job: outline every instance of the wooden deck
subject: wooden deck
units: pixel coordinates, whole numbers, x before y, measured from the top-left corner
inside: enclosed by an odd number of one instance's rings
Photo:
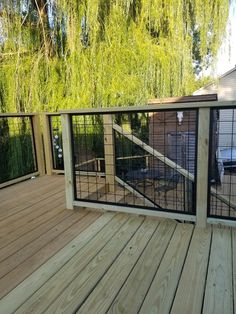
[[[0,314],[15,313],[124,313],[161,313],[188,314],[192,313],[217,314],[235,313],[234,302],[236,291],[236,229],[211,227],[205,230],[194,228],[194,225],[165,219],[147,218],[139,216],[111,212],[103,213],[81,209],[73,211],[65,210],[64,187],[64,176],[47,176],[28,181],[0,190]]]

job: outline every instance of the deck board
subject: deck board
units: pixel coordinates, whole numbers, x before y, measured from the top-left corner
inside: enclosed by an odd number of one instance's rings
[[[51,302],[57,298],[66,288],[81,272],[92,259],[94,259],[99,252],[104,246],[113,236],[121,227],[127,220],[127,216],[126,218],[125,215],[117,215],[111,222],[109,226],[105,226],[90,242],[79,251],[56,273],[54,277],[49,280],[31,297],[27,301],[19,310],[19,313],[25,313],[26,311],[39,312],[43,312]],[[38,304],[38,299],[43,299],[49,301]],[[110,228],[112,228],[112,233],[110,229]]]
[[[1,261],[5,260],[10,261],[7,258],[16,253],[18,251],[22,249],[23,250],[24,248],[24,254],[21,253],[21,255],[25,255],[26,246],[31,244],[31,247],[37,246],[37,250],[38,248],[37,243],[37,239],[41,242],[42,246],[44,244],[43,240],[47,241],[51,239],[54,235],[52,229],[53,231],[53,228],[58,230],[57,226],[61,221],[65,220],[73,214],[63,211],[57,213],[52,219],[48,219],[45,223],[34,229],[31,232],[21,236],[11,243],[7,245],[0,250],[0,263],[2,262]],[[44,239],[42,239],[42,234],[45,234]],[[17,257],[14,255],[13,257],[14,261]],[[30,225],[30,221],[29,223],[26,225]],[[0,264],[0,268],[2,265]],[[0,273],[1,274],[1,270]],[[1,275],[0,276],[1,279]]]
[[[18,284],[44,263],[73,239],[77,235],[87,227],[91,223],[98,217],[99,213],[90,213],[88,217],[88,215],[83,219],[78,221],[69,228],[49,242],[41,248],[37,248],[37,252],[26,259],[20,264],[15,268],[4,276],[4,277],[0,279],[0,297],[4,295],[10,291],[11,287],[15,287]]]
[[[25,183],[24,188],[19,190],[14,190],[18,187],[17,186],[22,184],[23,183],[14,185],[15,189],[9,193],[5,192],[6,189],[2,189],[1,192],[2,196],[1,197],[2,201],[0,207],[1,205],[1,216],[5,211],[9,211],[11,208],[17,210],[19,203],[21,207],[23,203],[27,198],[28,202],[28,206],[30,204],[34,204],[38,201],[40,201],[42,197],[42,193],[47,192],[50,194],[55,193],[56,189],[56,187],[62,187],[63,177],[59,178],[58,177],[58,181],[53,180],[49,177],[48,180],[44,179],[41,182],[41,178],[35,178],[34,180],[27,181],[28,184]],[[12,196],[14,195],[15,191],[17,191],[17,198],[13,198]],[[13,187],[8,187],[11,188]]]
[[[203,311],[204,314],[212,314],[210,313],[218,314],[222,313],[226,314],[233,313],[233,301],[232,294],[233,296],[232,277],[232,262],[231,239],[231,230],[228,228],[213,228],[213,234],[210,259],[208,270],[208,273],[206,285],[206,290]]]
[[[89,295],[94,288],[94,285],[99,282],[109,269],[116,260],[119,255],[125,248],[129,249],[130,239],[136,235],[136,232],[139,228],[143,221],[143,218],[131,217],[121,228],[115,236],[106,245],[92,260],[74,280],[64,290],[58,297],[49,307],[44,313],[52,313],[64,310],[69,313],[74,313],[77,308],[82,304]]]
[[[4,235],[5,236],[0,239],[0,248],[2,248],[8,245],[19,238],[25,235],[36,228],[38,228],[42,225],[46,223],[55,217],[61,212],[65,209],[60,209],[60,206],[55,206],[56,200],[52,205],[50,201],[47,205],[48,209],[48,210],[37,217],[35,217],[27,224],[23,224],[19,226],[16,227],[13,231],[9,233]],[[52,206],[48,206],[49,204]]]
[[[234,313],[234,302],[236,291],[235,277],[236,271],[236,229],[214,227],[203,230],[195,228],[193,224],[175,222],[170,220],[153,218],[128,214],[92,211],[81,209],[72,211],[65,209],[64,188],[64,176],[46,176],[30,180],[0,190],[0,263],[0,313],[86,313],[158,313]]]
[[[211,240],[211,228],[205,229],[195,228],[188,252],[176,294],[171,313],[175,314],[180,313],[201,313],[201,309],[203,300],[205,283],[207,270],[209,253]]]
[[[164,220],[158,225],[154,234],[134,268],[130,274],[122,288],[113,302],[107,313],[137,313],[141,306],[143,302],[155,274],[157,270],[165,252],[169,244],[171,238],[175,229],[176,225],[175,221]]]
[[[140,311],[143,314],[151,312],[152,313],[169,313],[171,308],[177,286],[178,286],[179,280],[191,237],[193,229],[193,226],[188,224],[182,225],[178,224],[172,237],[161,264],[154,278],[151,286],[145,299]]]
[[[15,252],[5,259],[0,262],[0,278],[6,274],[29,257],[36,253],[40,249],[47,244],[60,235],[60,234],[71,226],[84,216],[84,214],[82,211],[79,216],[74,213],[62,212],[62,215],[58,215],[55,220],[49,228],[49,230],[44,233],[40,232],[37,236],[37,238],[28,244],[23,243],[19,245],[20,249]]]
[[[56,195],[56,197],[49,200],[46,200],[46,203],[43,201],[37,204],[31,208],[30,212],[29,213],[27,208],[27,212],[26,214],[24,210],[21,217],[21,213],[18,213],[13,216],[7,218],[3,221],[1,221],[0,232],[0,237],[2,237],[10,234],[15,232],[19,227],[22,227],[30,224],[36,219],[34,218],[39,218],[44,214],[56,208],[58,212],[58,214],[60,210],[64,210],[65,205],[64,204],[64,197],[60,196],[61,195]]]
[[[77,313],[106,313],[110,306],[113,300],[123,285],[126,279],[132,270],[137,261],[146,247],[157,227],[157,222],[149,219],[150,220],[146,219],[141,226],[137,231],[134,236],[129,242],[122,252],[101,280],[100,284],[95,287],[93,291]]]
[[[28,180],[24,181],[19,184],[15,184],[1,190],[1,200],[5,201],[10,199],[8,198],[13,195],[13,193],[17,192],[19,198],[23,191],[24,194],[29,193],[29,189],[31,190],[37,188],[38,191],[42,185],[43,186],[50,184],[50,182],[52,182],[56,183],[53,177],[48,178],[50,177],[43,176],[45,177],[40,177],[40,179],[39,181],[37,177],[35,180]]]
[[[66,245],[59,251],[50,259],[40,267],[31,274],[6,296],[2,299],[1,306],[5,313],[10,313],[14,311],[36,292],[41,287],[63,267],[70,259],[84,248],[97,235],[114,217],[116,213],[106,213],[100,217],[87,228],[78,235],[70,242]],[[107,230],[103,231],[103,236],[106,237],[110,232],[110,225]],[[116,226],[112,223],[111,227],[114,227],[114,231]],[[119,224],[119,220],[115,223]],[[11,302],[12,299],[15,302]],[[39,291],[38,293],[43,293]]]

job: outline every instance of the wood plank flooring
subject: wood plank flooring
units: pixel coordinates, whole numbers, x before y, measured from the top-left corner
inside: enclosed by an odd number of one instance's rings
[[[45,176],[30,180],[0,190],[0,314],[17,313],[102,313],[140,313],[144,314],[151,313],[163,314],[168,313],[179,314],[186,313],[211,313],[228,314],[235,313],[236,275],[236,230],[231,228],[210,226],[206,229],[198,229],[192,224],[177,222],[173,220],[161,219],[121,213],[92,211],[83,209],[65,210],[64,187],[64,176]]]

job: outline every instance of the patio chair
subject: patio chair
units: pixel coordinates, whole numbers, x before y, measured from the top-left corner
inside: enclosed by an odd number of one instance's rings
[[[164,195],[165,202],[167,205],[167,199],[166,195],[168,191],[174,190],[176,189],[180,179],[180,174],[175,174],[166,179],[166,183],[155,188],[155,192],[157,192],[159,197],[161,197],[162,192]],[[178,199],[178,195],[177,193],[177,197]]]

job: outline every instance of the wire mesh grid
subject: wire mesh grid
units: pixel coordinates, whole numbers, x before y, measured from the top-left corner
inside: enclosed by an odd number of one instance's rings
[[[197,110],[187,110],[180,112],[174,110],[170,111],[119,113],[108,115],[72,115],[73,153],[74,157],[75,191],[75,199],[82,200],[153,209],[185,212],[191,214],[195,212],[195,184],[194,179],[196,158]]]
[[[72,119],[73,151],[74,161],[74,169],[76,181],[76,199],[98,200],[105,195],[104,162],[104,146],[103,131],[102,116],[95,116],[85,115],[83,116],[73,116]]]
[[[51,141],[51,148],[53,164],[53,169],[58,170],[64,170],[63,150],[62,135],[62,130],[61,117],[58,113],[58,115],[50,115],[48,116],[50,129]]]
[[[208,216],[213,217],[232,218],[236,219],[236,109],[212,109],[211,112],[210,152],[209,165],[209,193]]]
[[[35,153],[34,138],[33,136],[32,121],[30,116],[26,116],[22,117],[0,117],[0,184],[8,181],[37,171],[37,163]]]

